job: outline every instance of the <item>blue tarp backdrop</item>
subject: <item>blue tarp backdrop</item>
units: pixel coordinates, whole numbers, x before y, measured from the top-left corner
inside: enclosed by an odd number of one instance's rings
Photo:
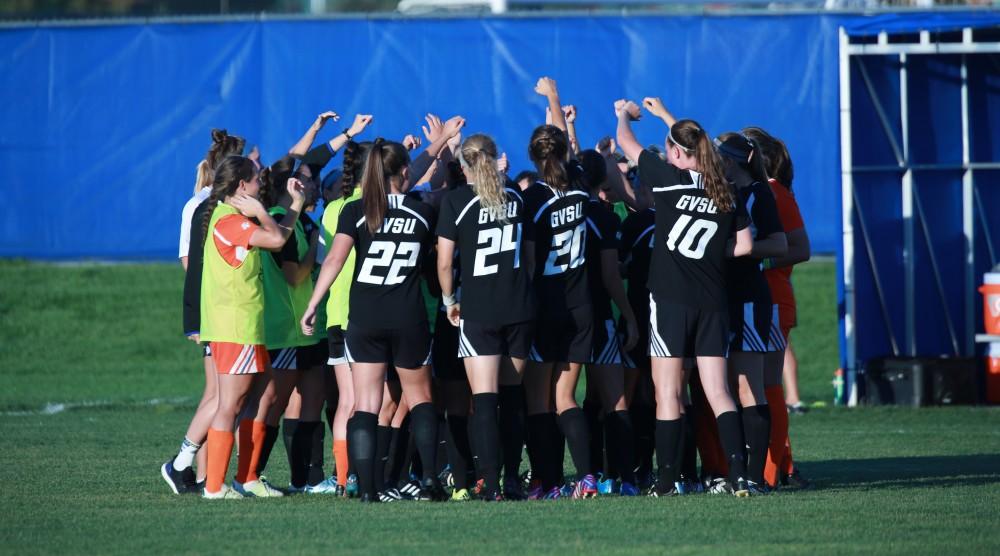
[[[360,111],[376,116],[368,135],[395,138],[418,132],[425,112],[468,117],[468,130],[492,133],[511,159],[513,172],[527,167],[526,140],[545,115],[543,100],[531,91],[538,76],[557,78],[564,102],[578,106],[580,141],[588,146],[614,131],[613,100],[659,95],[678,116],[698,119],[712,134],[756,124],[787,140],[796,165],[795,189],[817,252],[834,252],[839,241],[839,174],[837,30],[846,17],[805,15],[778,17],[546,17],[532,18],[284,20],[7,28],[0,32],[0,164],[7,169],[0,256],[42,258],[175,258],[181,208],[192,192],[196,166],[209,146],[210,128],[223,127],[260,145],[265,160],[272,160],[288,149],[321,111],[332,109],[348,118]],[[643,142],[662,144],[666,132],[661,123],[648,118],[636,126]],[[338,133],[343,125],[332,123],[320,134],[320,141]]]

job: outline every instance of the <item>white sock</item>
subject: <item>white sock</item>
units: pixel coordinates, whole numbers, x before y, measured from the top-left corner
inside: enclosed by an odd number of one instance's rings
[[[178,454],[174,459],[173,466],[175,470],[180,471],[191,467],[196,454],[201,446],[191,441],[185,437]]]

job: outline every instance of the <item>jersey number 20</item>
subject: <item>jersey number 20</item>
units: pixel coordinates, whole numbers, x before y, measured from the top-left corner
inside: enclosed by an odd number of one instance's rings
[[[564,273],[569,268],[577,268],[585,262],[585,223],[581,222],[576,228],[557,233],[552,236],[552,242],[549,254],[544,268],[543,275],[555,275]],[[563,257],[568,255],[568,259]]]
[[[420,247],[419,242],[408,242],[372,241],[358,276],[358,281],[375,285],[393,285],[402,283],[407,276],[400,274],[403,270],[415,267]],[[375,268],[388,267],[389,269],[385,277],[374,274]]]
[[[666,244],[669,250],[678,252],[691,259],[700,259],[704,256],[707,245],[718,229],[718,223],[709,220],[694,219],[693,224],[691,215],[681,215],[677,220],[668,235]]]
[[[508,224],[500,228],[492,228],[480,230],[477,239],[477,246],[474,264],[474,276],[484,276],[498,272],[499,264],[486,265],[486,257],[503,252],[514,251],[514,257],[513,268],[519,268],[519,259],[521,224]]]

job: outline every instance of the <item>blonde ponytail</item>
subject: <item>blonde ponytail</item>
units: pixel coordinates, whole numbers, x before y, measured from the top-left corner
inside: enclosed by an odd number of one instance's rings
[[[489,136],[482,134],[476,134],[467,138],[460,150],[460,157],[463,168],[474,192],[479,198],[480,206],[491,214],[502,223],[507,224],[505,183],[497,167],[497,149],[495,143]]]

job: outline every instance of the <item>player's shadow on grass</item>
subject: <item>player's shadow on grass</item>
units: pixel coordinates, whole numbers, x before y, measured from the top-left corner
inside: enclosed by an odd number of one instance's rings
[[[1000,482],[1000,454],[977,454],[975,455],[884,458],[816,461],[803,464],[804,472],[821,488],[863,487],[868,488],[916,488],[953,485],[978,486]]]

